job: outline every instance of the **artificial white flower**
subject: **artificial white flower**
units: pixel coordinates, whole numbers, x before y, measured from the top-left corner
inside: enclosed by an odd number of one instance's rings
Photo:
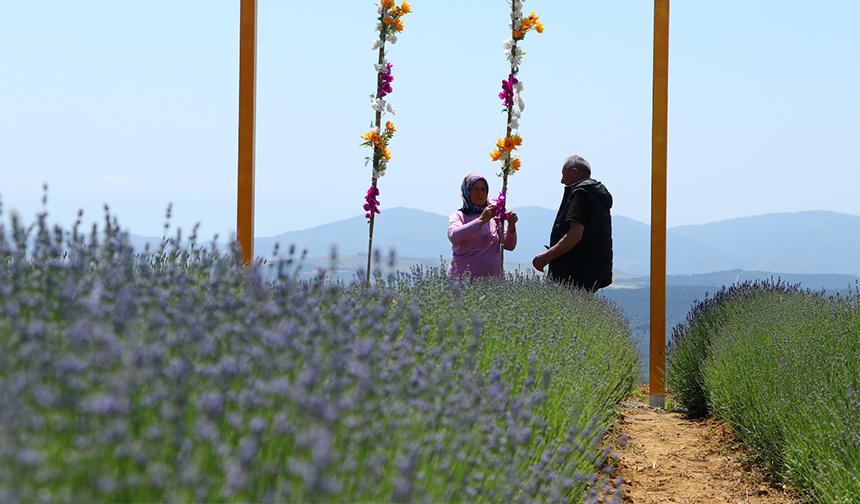
[[[517,93],[516,95],[517,107],[518,107],[520,111],[524,111],[525,107],[525,102],[524,97],[522,93]]]
[[[519,125],[518,120],[518,119],[514,117],[510,122],[508,125],[508,127],[512,130],[518,130]]]
[[[384,9],[384,7],[380,4],[379,3],[377,10],[378,14],[382,14]]]
[[[507,51],[505,52],[509,52],[512,47],[514,46],[515,42],[513,39],[508,39],[503,41],[503,45]]]
[[[378,39],[373,41],[371,48],[373,50],[378,50],[382,45],[382,44]]]
[[[397,41],[397,37],[394,33],[390,33],[392,34],[387,35],[386,40],[392,44],[395,44]]]
[[[375,29],[377,30],[375,31],[382,31],[383,27],[383,23],[382,22],[378,22]]]
[[[374,63],[374,67],[377,72],[377,73],[381,73],[387,70],[387,66],[388,62],[386,59],[383,59],[382,64],[380,64]]]
[[[396,115],[396,108],[392,105],[389,103],[387,106],[387,111],[393,115]]]
[[[380,112],[384,111],[386,103],[384,99],[379,98],[374,101],[373,101],[371,105],[374,111],[379,112]]]
[[[514,83],[514,90],[520,93],[524,92],[523,91],[523,83],[522,81],[518,81],[515,85]]]
[[[507,60],[513,64],[517,66],[521,65],[522,61],[522,57],[521,55],[517,55],[507,54]]]

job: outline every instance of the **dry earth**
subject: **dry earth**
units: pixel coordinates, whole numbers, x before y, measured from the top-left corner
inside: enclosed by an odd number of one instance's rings
[[[672,503],[691,504],[722,503],[739,504],[794,504],[802,502],[782,485],[768,481],[764,474],[748,463],[741,463],[750,460],[749,454],[736,441],[729,428],[716,419],[689,420],[681,412],[668,412],[647,406],[647,387],[622,405],[614,436],[629,435],[626,448],[618,450],[620,457],[616,466],[617,474],[624,479],[623,503],[628,504],[655,504]]]

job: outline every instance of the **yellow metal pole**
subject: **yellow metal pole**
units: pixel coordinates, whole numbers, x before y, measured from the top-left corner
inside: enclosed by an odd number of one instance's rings
[[[666,298],[666,232],[667,170],[668,68],[669,30],[669,0],[655,0],[654,23],[653,113],[652,120],[652,189],[650,299],[650,367],[649,372],[650,394],[650,406],[665,408],[665,364]]]
[[[244,264],[248,264],[253,260],[254,220],[255,117],[256,46],[257,0],[241,0],[239,68],[239,119],[238,142],[238,192],[237,215],[237,238],[242,252]]]

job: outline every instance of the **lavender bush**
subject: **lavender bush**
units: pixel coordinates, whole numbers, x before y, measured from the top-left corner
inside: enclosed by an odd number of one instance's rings
[[[749,299],[770,292],[784,293],[798,290],[800,286],[787,284],[777,279],[777,282],[767,281],[750,281],[721,288],[717,293],[701,302],[695,303],[684,322],[673,328],[671,337],[667,346],[666,366],[667,368],[666,385],[672,392],[673,398],[691,417],[703,417],[709,414],[708,394],[704,384],[704,365],[709,357],[713,334],[726,324],[733,310],[742,309]]]
[[[10,228],[0,227],[0,502],[331,501],[621,502],[620,483],[613,475],[611,449],[601,443],[615,404],[633,385],[638,367],[627,321],[604,299],[556,288],[532,277],[459,284],[450,282],[442,269],[418,269],[366,284],[292,280],[287,262],[243,266],[235,244],[227,253],[196,245],[181,248],[179,233],[154,251],[135,254],[115,220],[106,214],[103,230],[50,229],[43,214],[27,229],[12,216]],[[267,269],[273,269],[278,280],[266,281]]]
[[[857,295],[829,297],[792,286],[766,283],[739,287],[735,299],[724,298],[723,322],[710,328],[708,351],[700,364],[702,385],[710,410],[728,421],[745,444],[754,448],[761,462],[769,466],[774,475],[789,481],[805,492],[810,501],[824,503],[860,503],[860,395],[860,306]]]

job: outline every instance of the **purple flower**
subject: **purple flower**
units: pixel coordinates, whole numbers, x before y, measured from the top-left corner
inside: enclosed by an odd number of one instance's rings
[[[509,76],[508,80],[502,80],[502,87],[503,91],[499,93],[499,97],[504,103],[505,108],[508,109],[513,106],[513,97],[514,85],[519,82],[516,78],[512,72]]]
[[[379,206],[379,202],[376,198],[379,194],[378,188],[372,185],[368,190],[365,198],[366,202],[363,206],[364,210],[367,211],[365,217],[370,219],[373,214],[379,214],[380,212],[377,207]]]
[[[496,210],[496,214],[495,219],[498,225],[503,221],[508,219],[506,208],[506,190],[500,193],[499,197],[493,200],[493,206]]]
[[[387,62],[387,68],[383,71],[379,73],[378,80],[377,98],[382,98],[391,93],[393,90],[391,86],[391,83],[394,79],[391,73],[392,64]]]

